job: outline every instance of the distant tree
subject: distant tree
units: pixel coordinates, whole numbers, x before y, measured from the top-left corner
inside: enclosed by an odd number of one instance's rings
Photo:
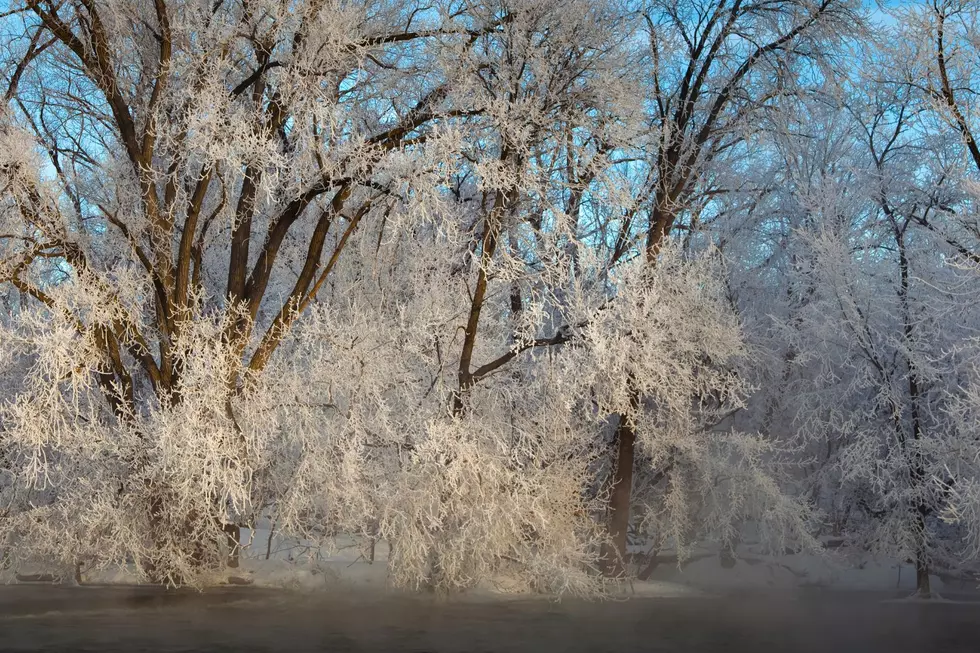
[[[760,289],[742,285],[739,303],[759,326],[772,319],[771,338],[757,341],[782,353],[766,377],[768,400],[756,403],[757,417],[775,436],[797,441],[810,467],[809,495],[825,508],[839,507],[837,525],[855,544],[916,562],[918,592],[930,595],[929,570],[959,568],[967,561],[960,555],[961,535],[942,524],[941,515],[950,508],[950,487],[972,478],[968,462],[960,457],[972,437],[956,425],[955,409],[969,362],[966,352],[975,319],[977,280],[953,265],[959,250],[928,225],[944,225],[967,206],[962,181],[962,161],[949,141],[929,133],[914,94],[907,85],[873,79],[881,49],[866,50],[871,60],[826,99],[825,107],[790,117],[775,141],[781,154],[781,179],[767,199],[773,212],[757,215],[759,234],[779,233],[778,245],[759,273],[772,296],[757,307],[753,300]]]

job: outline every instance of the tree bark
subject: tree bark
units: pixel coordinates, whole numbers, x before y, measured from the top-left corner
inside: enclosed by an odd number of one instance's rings
[[[927,556],[923,546],[919,546],[917,551],[916,560],[916,593],[923,598],[930,598],[931,594],[930,577]]]
[[[630,508],[634,462],[635,431],[628,421],[628,417],[621,414],[616,433],[618,447],[617,460],[609,504],[609,530],[610,542],[604,548],[603,554],[605,575],[612,577],[620,577],[626,574],[627,535],[630,518]]]

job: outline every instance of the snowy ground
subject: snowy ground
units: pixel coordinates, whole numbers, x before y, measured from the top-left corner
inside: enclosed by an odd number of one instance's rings
[[[844,550],[830,551],[823,555],[801,554],[769,557],[744,546],[733,568],[722,568],[717,550],[705,549],[694,551],[687,562],[679,566],[669,551],[661,554],[666,560],[658,565],[648,580],[632,582],[621,590],[626,594],[647,597],[676,597],[764,590],[789,590],[814,587],[830,589],[878,592],[912,592],[915,588],[915,571],[911,565],[850,554]],[[391,589],[387,572],[388,546],[383,540],[375,543],[372,561],[369,542],[364,539],[337,536],[324,547],[316,548],[300,540],[282,537],[266,529],[246,530],[241,534],[244,547],[239,568],[228,570],[212,580],[211,584],[234,584],[305,591],[385,592]],[[21,566],[0,571],[0,583],[60,580],[73,582],[75,570],[58,570],[43,565]],[[519,579],[502,574],[469,592],[472,597],[498,598],[528,595],[526,585]],[[82,570],[82,584],[136,584],[138,579],[133,569],[112,568],[105,570]],[[978,588],[974,581],[947,582],[934,575],[931,579],[933,592],[975,593]]]
[[[333,538],[328,549],[314,550],[308,544],[292,538],[281,538],[274,535],[270,546],[268,529],[256,529],[254,536],[246,529],[241,540],[247,543],[252,536],[252,544],[247,546],[236,574],[256,586],[306,590],[327,590],[339,588],[356,591],[390,590],[387,571],[388,545],[383,541],[375,542],[373,562],[370,558],[370,545],[368,541],[347,537]],[[490,579],[468,593],[469,597],[484,598],[526,597],[528,593],[527,585],[519,578],[502,573],[497,577]],[[699,590],[681,583],[659,580],[636,584],[625,591],[643,596],[673,597],[700,594]]]
[[[271,539],[269,529],[242,530],[242,540],[245,544],[238,575],[259,586],[309,590],[328,589],[339,585],[350,589],[383,590],[388,588],[387,568],[388,546],[384,541],[375,543],[372,562],[369,540],[343,536],[334,538],[325,546],[318,549],[296,538],[285,538],[273,533]]]
[[[857,560],[834,554],[828,554],[823,557],[812,555],[791,555],[768,557],[743,554],[732,568],[723,568],[717,555],[699,557],[679,567],[676,563],[664,563],[658,566],[651,576],[652,581],[675,583],[703,590],[728,592],[743,589],[791,589],[803,587],[819,587],[837,590],[856,590],[881,592],[915,590],[915,571],[913,566],[890,561],[867,558]],[[931,576],[932,591],[942,592],[945,584],[938,576]]]
[[[623,591],[635,595],[668,597],[762,589],[786,590],[804,587],[881,592],[910,591],[915,590],[915,571],[912,565],[851,554],[844,550],[829,551],[822,555],[807,554],[767,556],[747,544],[733,568],[723,569],[716,549],[703,549],[693,552],[691,561],[680,566],[673,560],[659,565],[647,581],[634,581]],[[309,545],[291,538],[283,538],[274,534],[270,543],[268,529],[257,529],[254,533],[244,530],[242,540],[247,543],[238,575],[259,586],[315,590],[340,586],[352,589],[380,590],[388,587],[387,570],[388,547],[384,541],[375,543],[374,562],[369,562],[369,542],[348,537],[335,538],[326,550],[315,551]],[[512,595],[526,592],[520,580],[502,575],[478,587],[474,595]],[[932,590],[940,593],[948,588],[939,576],[931,576]],[[976,590],[976,583],[966,582],[947,589],[959,592]]]

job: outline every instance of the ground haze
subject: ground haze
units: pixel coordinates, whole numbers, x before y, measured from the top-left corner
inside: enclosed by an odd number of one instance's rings
[[[725,598],[635,599],[624,602],[587,603],[571,601],[554,603],[539,599],[506,601],[444,601],[423,597],[327,597],[248,589],[225,589],[203,592],[166,592],[151,588],[77,588],[11,586],[0,588],[0,625],[4,650],[179,651],[416,651],[576,651],[825,652],[895,653],[924,651],[971,652],[980,648],[980,604],[895,602],[880,594],[807,592],[791,594],[756,594]]]

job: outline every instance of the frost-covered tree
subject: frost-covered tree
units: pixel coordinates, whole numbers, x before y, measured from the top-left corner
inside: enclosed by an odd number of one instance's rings
[[[367,222],[379,244],[388,231],[426,221],[451,195],[446,178],[468,158],[464,142],[477,149],[494,136],[484,125],[506,109],[504,77],[484,60],[499,57],[497,35],[541,39],[526,23],[546,11],[534,2],[502,5],[300,2],[207,2],[103,3],[14,2],[3,21],[6,38],[2,238],[4,283],[14,287],[22,300],[8,341],[23,376],[5,403],[4,442],[20,482],[45,497],[24,497],[14,533],[60,523],[31,513],[78,512],[68,523],[88,531],[77,536],[102,557],[138,551],[151,557],[141,566],[161,578],[187,578],[196,564],[219,555],[221,529],[247,514],[261,449],[237,414],[253,401],[253,388],[293,324],[344,264],[344,250],[361,241]],[[582,39],[582,52],[602,51],[600,23],[585,5],[565,14],[571,24],[590,15],[596,40]],[[543,101],[545,112],[579,90],[556,83]],[[461,229],[452,211],[430,229]],[[65,536],[36,537],[66,551]],[[537,74],[548,75],[553,61],[537,59]],[[525,112],[530,127],[553,117]],[[491,166],[480,174],[489,183],[503,172]],[[502,118],[497,134],[522,129]],[[100,539],[114,540],[118,548],[103,549]]]
[[[638,169],[635,199],[615,225],[609,257],[613,264],[624,257],[643,256],[652,267],[657,265],[657,253],[678,230],[686,233],[686,243],[700,226],[701,215],[719,186],[719,177],[738,171],[738,156],[763,117],[781,97],[795,92],[807,69],[819,68],[843,37],[860,21],[856,3],[836,0],[787,0],[762,4],[747,2],[686,2],[657,0],[642,5],[648,46],[644,63],[649,92],[649,137],[642,143],[643,163]],[[618,416],[613,446],[617,453],[610,505],[610,529],[614,546],[609,554],[611,574],[621,574],[630,522],[636,435],[628,409]],[[662,468],[653,478],[667,479]]]
[[[766,389],[754,407],[754,420],[773,436],[796,442],[809,474],[802,486],[852,544],[915,562],[919,593],[929,595],[929,570],[962,568],[963,531],[947,527],[941,516],[949,510],[950,488],[972,477],[964,453],[973,437],[957,425],[954,415],[968,364],[967,346],[974,334],[977,279],[957,267],[962,249],[945,237],[947,228],[970,208],[963,178],[969,173],[958,153],[959,136],[932,132],[909,85],[873,78],[888,63],[879,59],[883,50],[869,47],[863,71],[828,89],[823,101],[776,124],[771,141],[779,156],[777,166],[764,169],[777,176],[759,211],[755,204],[732,225],[746,225],[765,239],[727,251],[752,265],[753,253],[764,252],[764,266],[739,279],[739,304],[755,316],[755,343],[769,351],[769,369],[759,379]],[[754,306],[762,291],[771,295]]]
[[[915,110],[921,115],[916,128],[951,141],[945,151],[960,158],[969,178],[980,174],[980,146],[977,141],[978,121],[975,102],[969,101],[980,84],[980,70],[977,57],[980,47],[980,4],[972,0],[931,0],[921,3],[896,4],[890,11],[895,24],[886,31],[890,41],[882,43],[878,80],[907,87]],[[961,206],[947,206],[940,219],[928,220],[918,219],[920,225],[938,234],[961,257],[977,263],[980,237],[975,211],[963,211]]]
[[[781,3],[777,20],[719,6],[687,84],[679,82],[672,101],[694,145],[662,120],[652,129],[633,100],[644,92],[645,53],[635,48],[637,30],[655,27],[613,3],[520,1],[479,3],[199,2],[14,2],[3,18],[5,105],[0,116],[0,278],[4,291],[1,425],[4,537],[15,554],[93,565],[132,562],[151,579],[195,583],[239,546],[237,529],[270,508],[282,529],[320,541],[340,531],[385,538],[392,544],[391,573],[400,583],[457,589],[515,563],[541,588],[593,592],[603,542],[610,430],[630,431],[651,470],[670,470],[662,490],[643,496],[645,520],[683,546],[698,515],[720,532],[744,515],[767,516],[774,540],[790,531],[803,538],[805,513],[778,491],[760,439],[713,428],[717,418],[742,402],[747,389],[732,367],[744,357],[740,328],[718,284],[717,258],[679,252],[665,241],[658,219],[645,222],[661,235],[633,244],[649,203],[621,184],[653,142],[685,158],[667,173],[688,175],[712,157],[722,122],[730,135],[741,119],[741,93],[762,67],[837,10],[838,4]],[[758,52],[739,46],[742,21],[774,41]],[[641,192],[667,187],[652,173]],[[681,41],[654,44],[658,57]],[[726,61],[745,62],[733,75]]]
[[[455,590],[513,571],[541,590],[593,594],[631,569],[627,536],[684,554],[708,538],[733,551],[747,522],[773,550],[816,545],[810,528],[821,514],[854,546],[915,560],[923,594],[930,570],[963,567],[978,538],[976,438],[977,175],[974,110],[977,6],[971,1],[938,0],[895,8],[892,24],[866,31],[857,0],[671,1],[514,0],[410,2],[382,0],[12,0],[0,18],[0,546],[11,556],[87,565],[132,564],[153,581],[202,583],[236,559],[242,528],[270,514],[281,531],[325,546],[339,533],[388,542],[390,575],[399,585]]]

